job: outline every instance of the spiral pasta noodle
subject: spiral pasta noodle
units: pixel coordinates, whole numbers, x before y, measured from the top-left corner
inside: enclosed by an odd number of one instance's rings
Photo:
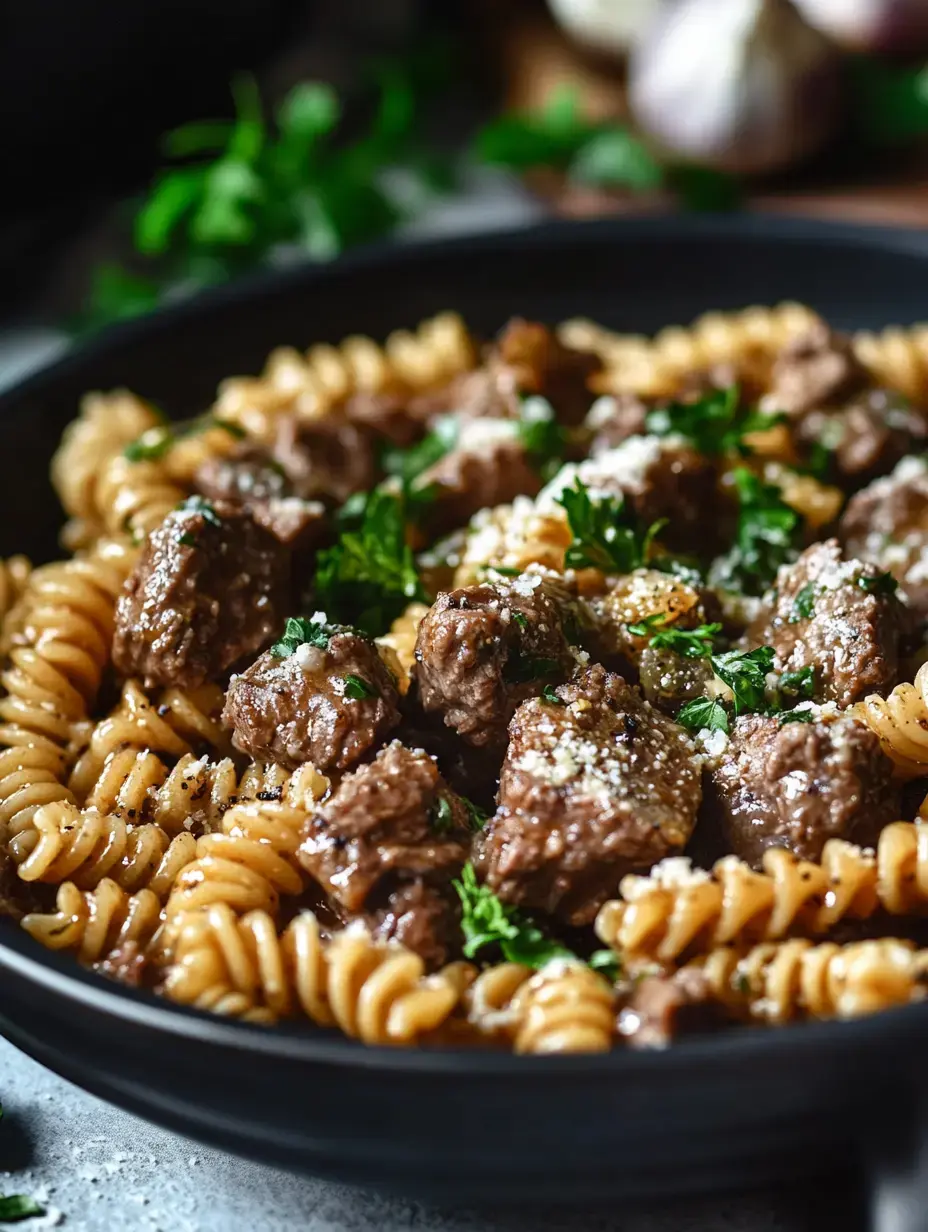
[[[914,401],[924,403],[928,397],[928,324],[919,324],[908,328],[890,327],[880,332],[861,331],[853,335],[852,342],[855,354],[877,383],[899,391]]]
[[[127,942],[135,942],[142,950],[150,942],[160,926],[161,904],[157,895],[148,888],[130,894],[110,878],[103,878],[92,890],[81,890],[72,882],[66,881],[58,887],[55,911],[28,913],[21,921],[22,927],[46,948],[73,951],[81,963],[96,963]]]
[[[851,709],[850,713],[865,722],[879,739],[884,752],[894,763],[898,777],[907,779],[922,777],[928,770],[928,664],[923,664],[916,673],[913,683],[903,683],[896,686],[888,696],[870,695]]]
[[[32,569],[30,561],[24,555],[16,555],[0,561],[0,621],[5,621],[7,615],[22,597]]]
[[[917,951],[911,943],[889,937],[840,945],[829,941],[816,945],[804,938],[762,944],[743,954],[732,948],[719,948],[693,964],[704,974],[714,996],[733,1011],[772,1024],[783,1024],[797,1018],[853,1018],[923,999],[928,971],[928,950]]]
[[[516,1053],[585,1053],[610,1051],[614,1038],[616,1009],[613,989],[605,979],[582,963],[562,963],[556,960],[530,978],[516,993],[518,1025],[515,1032],[514,1043]]]
[[[178,1002],[256,1021],[271,1021],[303,1014],[321,1026],[337,1026],[347,1035],[369,1044],[410,1045],[442,1024],[455,1009],[474,969],[467,964],[455,964],[432,976],[426,976],[421,958],[398,944],[377,944],[361,929],[347,929],[325,942],[315,916],[305,912],[296,917],[279,937],[273,918],[264,911],[252,911],[239,918],[228,906],[217,904],[182,920],[173,960],[165,978],[165,995]]]
[[[656,867],[648,877],[628,876],[621,883],[622,899],[608,902],[600,910],[595,926],[598,937],[621,955],[672,961],[689,951],[759,940],[776,940],[790,934],[812,937],[825,936],[840,920],[869,918],[880,908],[895,916],[910,915],[928,911],[928,825],[924,822],[897,822],[883,828],[875,853],[834,838],[825,844],[820,864],[802,860],[781,848],[770,848],[763,854],[763,872],[757,872],[733,855],[718,860],[709,874],[689,869],[672,860]]]

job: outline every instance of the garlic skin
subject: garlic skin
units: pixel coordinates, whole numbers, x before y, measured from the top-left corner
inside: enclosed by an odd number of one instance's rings
[[[823,34],[807,25],[789,0],[677,0],[657,20],[633,52],[629,67],[629,104],[640,129],[667,154],[733,174],[765,174],[788,167],[813,154],[833,135],[841,118],[842,78],[839,52]]]
[[[928,3],[924,0],[794,0],[807,21],[842,45],[853,50],[877,53],[905,53],[918,54],[928,50]]]
[[[623,55],[646,29],[660,8],[666,7],[667,0],[548,0],[549,8],[561,27],[577,42],[597,51],[617,55]]]

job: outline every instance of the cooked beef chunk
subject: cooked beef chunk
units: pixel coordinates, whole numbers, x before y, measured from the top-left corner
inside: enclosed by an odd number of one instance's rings
[[[650,408],[644,400],[632,393],[621,393],[614,395],[606,395],[596,400],[591,407],[584,421],[584,426],[593,435],[589,451],[591,458],[614,448],[630,437],[644,434],[646,417]]]
[[[590,606],[595,618],[594,648],[599,659],[610,659],[618,656],[627,663],[638,665],[654,633],[671,629],[691,629],[718,618],[718,604],[710,592],[699,590],[671,575],[642,567],[618,579],[605,593],[591,598]],[[632,634],[628,628],[656,615],[663,615],[665,622],[645,635]]]
[[[882,827],[898,817],[899,797],[891,782],[892,765],[881,750],[878,738],[862,723],[847,716],[823,717],[809,723],[791,721],[781,726],[777,717],[750,715],[735,720],[728,747],[711,773],[711,790],[707,798],[732,851],[757,867],[766,848],[782,846],[804,859],[819,861],[825,842],[834,837],[866,846],[874,844]]]
[[[325,648],[305,643],[284,658],[269,650],[229,683],[223,717],[226,724],[234,730],[234,745],[261,763],[274,762],[291,770],[308,761],[323,773],[347,770],[379,746],[400,720],[395,683],[372,642],[354,630],[335,627]]]
[[[677,439],[648,435],[631,437],[615,448],[578,464],[568,463],[542,491],[536,502],[542,512],[558,509],[557,500],[565,488],[573,487],[578,480],[587,487],[592,498],[622,496],[630,502],[644,528],[661,519],[668,520],[660,539],[674,550],[696,549],[708,555],[717,542],[723,543],[726,531],[720,520],[721,508],[715,466],[712,460],[700,455]]]
[[[239,660],[262,649],[282,622],[289,584],[289,552],[266,530],[257,524],[249,513],[230,504],[201,502],[174,510],[150,536],[116,606],[113,665],[124,675],[141,675],[147,684],[194,688],[208,679],[219,679]]]
[[[239,506],[251,513],[255,520],[287,546],[300,550],[317,547],[326,534],[325,508],[319,503],[302,500],[293,494],[293,488],[282,467],[261,451],[250,446],[226,458],[210,457],[198,469],[195,479],[196,489],[208,500],[226,501]]]
[[[617,1031],[632,1049],[665,1048],[681,1035],[694,1033],[717,1026],[723,1016],[721,1009],[713,1000],[707,979],[702,972],[692,968],[680,970],[670,975],[648,975],[637,983],[627,1003],[620,1011],[617,1022]]]
[[[564,630],[564,620],[570,616],[570,603],[564,602],[562,587],[538,573],[525,573],[518,579],[471,586],[440,594],[419,625],[415,656],[419,703],[426,714],[442,715],[445,724],[473,747],[501,751],[505,748],[507,723],[521,701],[540,691],[542,685],[563,679],[575,665]]]
[[[517,440],[489,440],[484,446],[455,448],[421,474],[416,481],[416,488],[433,488],[434,496],[428,507],[428,531],[430,539],[467,524],[474,515],[482,509],[511,502],[521,494],[533,497],[541,487],[539,476],[527,457],[524,448]]]
[[[847,553],[873,562],[892,573],[900,584],[914,613],[923,620],[928,616],[928,463],[922,458],[906,458],[891,474],[877,480],[852,497],[841,519],[839,532]]]
[[[510,742],[500,776],[499,809],[476,841],[476,862],[486,881],[505,902],[540,909],[573,925],[589,924],[626,872],[649,869],[656,861],[682,850],[693,830],[701,797],[700,771],[692,742],[682,728],[651,707],[625,680],[597,665],[556,690],[560,705],[536,697],[519,707],[510,725]]]
[[[470,837],[466,807],[444,782],[433,759],[421,750],[413,750],[395,741],[379,752],[375,759],[345,776],[332,796],[307,820],[298,856],[303,867],[326,890],[336,911],[346,920],[364,913],[382,936],[393,936],[413,946],[423,956],[440,962],[451,944],[458,910],[450,880],[458,875],[467,857]]]
[[[342,412],[347,422],[391,445],[401,448],[407,448],[423,435],[427,417],[418,409],[416,400],[403,391],[388,390],[379,392],[359,391],[348,398],[343,405]]]
[[[339,506],[353,493],[370,489],[378,478],[375,438],[371,432],[349,421],[343,412],[334,411],[309,423],[300,423],[292,416],[282,417],[273,449],[273,458],[283,469],[295,494],[306,500],[320,500]]]
[[[818,442],[832,450],[837,478],[849,486],[857,486],[890,469],[908,454],[924,448],[928,435],[928,424],[923,414],[913,409],[901,396],[885,389],[876,388],[867,390],[836,411],[812,411],[803,418],[797,428],[797,440],[800,445]]]
[[[815,700],[834,700],[843,708],[874,692],[886,692],[896,683],[898,675],[899,643],[907,613],[893,593],[886,593],[885,577],[877,567],[856,559],[844,560],[837,539],[811,545],[795,563],[779,569],[774,609],[764,628],[751,631],[751,640],[774,646],[777,671],[797,671],[810,666],[815,669]]]
[[[675,715],[686,702],[705,695],[707,686],[713,679],[712,668],[706,659],[688,658],[668,649],[657,649],[648,647],[641,654],[639,662],[640,684],[643,695],[650,703],[665,713]]]
[[[868,373],[855,357],[849,339],[832,331],[824,322],[819,322],[802,335],[794,339],[785,346],[774,363],[770,390],[764,400],[765,408],[786,413],[789,417],[800,417],[811,411],[836,406],[862,390],[870,382]]]
[[[560,422],[574,426],[581,422],[593,399],[587,382],[601,367],[601,361],[593,354],[564,347],[553,332],[543,325],[513,317],[489,350],[482,368],[455,377],[442,389],[430,392],[412,400],[410,407],[413,415],[431,417],[443,413],[456,412],[467,418],[483,417],[517,419],[521,412],[520,395],[537,394],[550,401]]]
[[[366,914],[365,920],[373,936],[378,940],[399,942],[420,955],[430,969],[437,969],[459,953],[461,948],[460,905],[454,894],[446,888],[440,889],[417,879],[399,885],[388,894],[385,905]]]

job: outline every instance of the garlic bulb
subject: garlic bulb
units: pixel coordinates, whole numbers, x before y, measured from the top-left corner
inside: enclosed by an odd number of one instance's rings
[[[631,57],[629,77],[629,103],[641,130],[669,154],[736,174],[760,174],[782,169],[817,151],[834,132],[840,117],[842,77],[838,52],[822,34],[806,25],[789,0],[678,0],[661,15]]]
[[[575,40],[596,50],[613,54],[623,54],[643,32],[650,23],[658,9],[665,6],[667,0],[548,0],[551,11],[562,28]]]
[[[924,0],[796,0],[797,5],[808,22],[849,48],[870,52],[902,52],[916,54],[928,50],[928,2]]]

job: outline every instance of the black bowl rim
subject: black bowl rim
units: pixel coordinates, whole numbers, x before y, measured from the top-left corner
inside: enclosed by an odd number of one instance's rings
[[[399,1072],[532,1075],[557,1071],[593,1077],[600,1073],[644,1077],[689,1069],[695,1062],[755,1062],[808,1050],[856,1051],[928,1027],[928,1001],[851,1021],[808,1022],[785,1028],[736,1030],[685,1040],[662,1052],[616,1051],[578,1056],[521,1057],[478,1050],[367,1047],[331,1031],[285,1023],[271,1028],[224,1018],[170,1002],[147,991],[129,988],[80,966],[73,958],[49,950],[13,925],[0,929],[0,969],[62,999],[117,1020],[195,1041],[286,1060]],[[485,258],[514,246],[542,250],[621,238],[822,244],[928,257],[928,234],[918,230],[759,214],[716,214],[553,222],[455,237],[368,245],[325,265],[302,265],[256,274],[110,328],[0,393],[0,418],[18,410],[17,406],[102,356],[150,335],[160,336],[220,306],[255,301],[286,288],[320,286],[347,273],[388,266],[399,269],[434,255],[473,253]]]

